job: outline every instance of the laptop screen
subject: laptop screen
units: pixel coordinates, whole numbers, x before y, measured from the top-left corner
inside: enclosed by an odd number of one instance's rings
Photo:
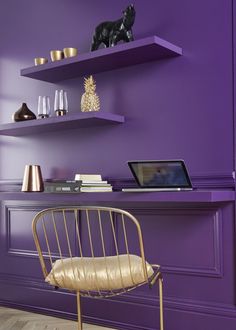
[[[136,181],[140,187],[145,188],[193,188],[185,165],[183,160],[170,160],[156,161],[129,161],[128,164]]]

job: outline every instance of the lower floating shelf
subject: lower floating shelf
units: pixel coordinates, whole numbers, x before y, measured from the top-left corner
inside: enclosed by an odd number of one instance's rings
[[[79,113],[67,115],[59,117],[52,117],[43,119],[31,120],[26,121],[3,124],[0,125],[0,135],[13,136],[21,136],[31,134],[36,134],[46,132],[52,132],[57,130],[81,128],[93,126],[101,126],[115,124],[119,124],[124,122],[124,117],[119,115],[103,112],[88,112],[84,113],[80,112]]]

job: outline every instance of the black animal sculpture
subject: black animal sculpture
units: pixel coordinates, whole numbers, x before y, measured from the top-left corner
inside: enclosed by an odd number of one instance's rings
[[[97,50],[102,42],[106,47],[111,47],[115,46],[118,42],[122,40],[126,42],[132,41],[134,40],[132,32],[132,27],[134,23],[135,19],[135,10],[133,4],[130,4],[123,12],[123,17],[118,20],[114,21],[108,21],[100,23],[96,28],[94,33],[92,42],[91,51]]]

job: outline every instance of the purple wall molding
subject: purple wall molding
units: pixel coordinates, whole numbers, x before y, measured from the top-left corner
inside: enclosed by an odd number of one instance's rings
[[[223,275],[223,261],[222,257],[223,253],[222,248],[222,219],[220,210],[213,210],[211,215],[212,219],[212,228],[214,241],[214,245],[213,249],[214,256],[213,267],[201,267],[199,264],[199,267],[191,267],[178,265],[162,265],[162,268],[165,273],[190,275],[199,276],[217,277],[221,278]],[[209,210],[202,210],[194,208],[190,210],[181,210],[181,214],[190,218],[197,214],[204,218],[205,215],[209,213]],[[177,210],[172,209],[169,214],[173,216],[173,221]],[[156,214],[158,215],[158,211]],[[179,214],[179,209],[178,212]]]
[[[138,219],[141,219],[151,215],[157,218],[168,217],[172,218],[174,224],[176,216],[184,218],[189,218],[193,219],[196,217],[204,219],[205,217],[210,215],[210,220],[206,220],[212,222],[211,227],[213,239],[213,250],[212,252],[213,260],[209,260],[212,264],[212,266],[205,267],[200,265],[196,266],[180,265],[174,265],[162,264],[162,268],[165,273],[199,276],[218,277],[222,277],[222,231],[222,219],[221,210],[210,207],[206,208],[197,207],[186,208],[173,206],[170,208],[145,208],[143,209],[137,208],[129,210],[136,215]],[[8,255],[17,257],[34,259],[38,262],[38,258],[36,250],[33,243],[32,249],[23,249],[19,246],[12,247],[12,241],[15,237],[10,235],[12,230],[16,232],[18,224],[18,221],[13,222],[15,217],[20,219],[23,213],[27,212],[30,221],[36,213],[43,209],[49,207],[45,205],[40,208],[37,206],[24,207],[14,206],[10,206],[5,205],[5,213],[6,217],[4,221],[6,225],[6,251]],[[111,243],[111,247],[114,251],[114,247]],[[208,226],[206,229],[209,230]]]
[[[192,315],[201,314],[203,318],[208,315],[214,317],[232,318],[232,322],[235,322],[236,313],[235,309],[232,305],[219,303],[220,304],[212,303],[208,304],[205,302],[180,299],[169,299],[165,299],[165,312],[169,314],[173,312],[182,313],[184,312],[186,316],[186,320],[188,320],[188,314]],[[158,301],[157,297],[151,298],[146,298],[143,296],[138,296],[130,293],[128,296],[118,297],[111,300],[106,300],[109,305],[109,309],[116,309],[121,302],[128,311],[130,305],[138,306],[148,315],[151,308],[157,311],[158,305]],[[21,303],[13,303],[10,301],[0,301],[0,305],[4,306],[37,312],[49,315],[62,317],[68,319],[76,320],[76,313],[70,312],[65,312],[53,309],[32,306],[32,305]],[[153,330],[157,328],[153,327],[140,327],[136,325],[123,322],[117,322],[97,317],[84,316],[84,321],[94,324],[112,327],[120,329],[128,329],[132,330],[137,329],[148,329]],[[32,282],[22,279],[20,281],[18,277],[13,278],[9,277],[3,278],[0,275],[0,285],[3,284],[14,287],[16,286],[23,287],[27,293],[30,289],[33,293],[37,288],[38,292],[43,292],[41,287],[34,282]],[[76,300],[75,294],[68,293],[72,300]],[[65,295],[65,293],[60,293],[60,295]],[[216,327],[214,329],[220,329],[220,327]]]
[[[232,0],[231,4],[232,4],[232,51],[232,60],[233,64],[232,67],[233,77],[232,81],[233,93],[233,129],[234,147],[233,145],[234,153],[234,169],[236,172],[236,136],[235,132],[236,128],[236,6],[234,0]]]
[[[193,175],[192,178],[193,186],[198,188],[201,189],[234,189],[235,183],[235,179],[233,173],[218,173],[213,175],[213,174],[208,173],[208,174],[197,175]]]
[[[202,189],[231,189],[233,190],[235,186],[235,180],[232,173],[219,173],[212,175],[214,174],[207,173],[209,174],[204,174],[192,175],[191,178],[192,183],[195,188]],[[129,178],[125,178],[121,179],[107,178],[113,185],[117,190],[120,190],[125,187],[135,186],[136,184],[134,180],[134,179]]]
[[[236,312],[234,307],[230,304],[218,303],[193,300],[173,298],[168,296],[165,300],[165,306],[167,309],[186,310],[193,312],[205,313],[207,314],[218,315],[229,317],[236,317]],[[10,286],[16,286],[24,288],[26,290],[36,290],[48,292],[49,294],[53,294],[70,296],[76,301],[76,296],[74,293],[62,291],[55,291],[51,288],[45,283],[41,280],[29,277],[23,276],[15,276],[11,274],[0,274],[0,283],[4,284],[4,283]],[[142,296],[133,292],[128,294],[116,297],[116,298],[104,300],[114,304],[122,302],[126,303],[127,305],[132,304],[138,304],[146,306],[146,307],[151,306],[158,307],[158,300],[154,293],[154,297],[146,296],[144,292]],[[71,315],[62,313],[58,314],[59,310],[54,310],[52,315],[60,315],[65,315],[65,318],[69,319]],[[72,319],[76,319],[76,313],[70,313],[73,315]],[[31,310],[35,308],[34,306],[30,305]],[[19,304],[22,308],[25,304]],[[38,311],[38,307],[34,310]],[[88,298],[84,298],[85,301]],[[153,291],[156,289],[154,287]]]
[[[201,267],[201,265],[195,266],[196,267],[185,265],[178,265],[161,263],[162,269],[164,273],[177,274],[181,274],[186,276],[190,275],[197,276],[222,278],[223,274],[223,267],[222,224],[222,210],[214,208],[211,206],[203,207],[199,205],[198,207],[194,206],[189,206],[185,208],[182,206],[172,206],[168,208],[162,207],[157,208],[151,207],[142,209],[138,208],[132,209],[129,208],[130,212],[136,215],[138,219],[142,219],[142,217],[150,215],[155,215],[156,218],[160,217],[164,221],[165,216],[172,218],[174,225],[176,216],[184,218],[188,218],[192,220],[197,216],[203,220],[201,221],[210,221],[211,223],[210,229],[212,230],[213,242],[213,248],[212,252],[213,258],[209,261],[213,263],[207,267]],[[210,219],[203,219],[210,215]],[[209,228],[205,229],[209,231]],[[200,245],[200,239],[199,242]]]
[[[164,263],[169,258],[168,254],[162,259],[165,281],[165,311],[167,319],[172,319],[176,313],[187,319],[193,317],[197,312],[203,315],[202,325],[205,321],[204,315],[210,315],[210,317],[236,317],[231,303],[221,303],[215,304],[198,298],[192,299],[185,297],[180,297],[178,293],[170,289],[172,280],[183,279],[187,286],[184,290],[188,290],[188,284],[193,278],[195,283],[214,279],[218,281],[228,281],[223,272],[224,249],[226,243],[222,236],[228,226],[229,219],[228,206],[208,203],[202,204],[197,203],[193,204],[174,204],[166,206],[158,204],[146,207],[138,205],[136,207],[125,205],[125,209],[129,210],[140,219],[144,234],[144,243],[147,233],[151,231],[154,235],[149,235],[149,242],[146,253],[147,258],[152,257],[148,249],[150,244],[160,239],[159,233],[164,233],[168,227],[168,236],[175,232],[175,238],[181,238],[181,230],[187,227],[197,229],[197,235],[203,234],[207,235],[209,242],[205,245],[211,259],[207,258],[203,266],[199,264],[194,266],[181,263]],[[70,306],[71,311],[75,308],[75,297],[62,291],[59,295],[46,285],[43,281],[39,267],[39,263],[33,246],[33,242],[28,239],[31,232],[31,222],[33,215],[41,209],[52,206],[52,202],[25,202],[7,201],[2,203],[2,209],[3,215],[1,224],[2,232],[8,241],[4,240],[5,252],[1,257],[6,266],[5,273],[0,274],[0,290],[2,294],[2,302],[12,307],[16,306],[23,309],[46,313],[54,316],[58,315],[68,318],[76,319],[76,313],[68,312],[64,306]],[[158,304],[155,289],[150,291],[146,287],[143,291],[118,298],[118,300],[112,300],[104,301],[101,307],[94,302],[84,300],[85,320],[96,324],[115,327],[125,329],[155,329],[154,325],[145,325],[139,326],[133,320],[129,319],[122,323],[120,318],[109,319],[99,313],[95,317],[94,309],[110,310],[115,309],[119,306],[120,314],[134,315],[135,311],[141,315],[147,315],[147,319],[156,320]],[[10,265],[14,265],[14,261],[22,265],[21,269],[15,269],[13,276]],[[195,251],[197,247],[196,241],[190,236],[193,244],[191,248]],[[19,225],[24,236],[19,237],[16,230]],[[22,272],[25,266],[31,270],[31,274]],[[155,243],[156,251],[160,250],[159,246]],[[26,242],[29,248],[22,248]],[[9,288],[14,288],[11,292],[9,296]],[[49,304],[54,304],[54,310]],[[45,301],[50,302],[47,307]],[[31,306],[26,302],[31,301]],[[177,239],[177,250],[179,243]],[[203,241],[199,239],[199,244]],[[42,308],[42,300],[44,305]],[[165,242],[166,238],[161,244]]]

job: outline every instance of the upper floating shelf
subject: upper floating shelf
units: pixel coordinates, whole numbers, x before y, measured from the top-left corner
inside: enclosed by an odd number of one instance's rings
[[[77,57],[68,58],[55,62],[50,62],[45,64],[24,69],[21,70],[21,76],[29,77],[35,79],[50,82],[57,82],[63,80],[74,78],[85,75],[97,73],[143,63],[169,57],[182,55],[182,49],[156,36],[152,36],[127,43],[120,44],[110,48],[104,48],[96,51],[78,55]]]
[[[46,132],[51,132],[66,129],[82,128],[86,127],[95,126],[101,126],[115,124],[124,123],[124,117],[116,114],[101,112],[84,112],[86,113],[79,112],[79,113],[58,117],[52,117],[43,119],[31,120],[26,121],[3,124],[0,125],[0,135],[15,136],[21,136],[31,134],[36,134]]]

